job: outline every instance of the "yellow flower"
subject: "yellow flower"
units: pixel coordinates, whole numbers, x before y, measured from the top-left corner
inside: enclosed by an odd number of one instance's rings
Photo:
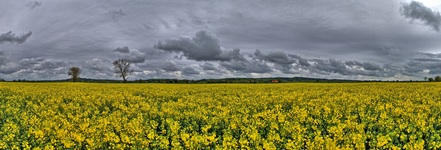
[[[0,130],[0,149],[29,149],[33,147],[42,149],[69,148],[78,148],[80,142],[87,149],[98,149],[102,148],[125,149],[135,148],[142,149],[272,149],[365,149],[366,140],[371,148],[388,149],[424,149],[427,144],[430,149],[441,149],[440,137],[434,129],[441,120],[438,116],[441,106],[439,94],[441,87],[438,83],[337,83],[253,84],[129,84],[65,83],[30,83],[0,82],[0,117],[3,121],[3,126]]]
[[[74,146],[76,144],[74,143],[70,140],[69,139],[65,139],[60,142],[64,145],[64,148],[70,148]]]
[[[381,147],[387,144],[391,139],[389,137],[385,136],[381,136],[377,138],[377,143],[379,147]]]
[[[33,132],[36,138],[43,138],[44,136],[44,132],[42,130],[38,130]]]

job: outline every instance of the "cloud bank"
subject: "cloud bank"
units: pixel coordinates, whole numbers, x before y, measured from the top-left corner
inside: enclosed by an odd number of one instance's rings
[[[419,20],[423,22],[428,26],[439,32],[440,31],[441,17],[440,12],[438,11],[434,11],[431,9],[427,7],[422,3],[415,1],[413,1],[408,4],[404,4],[401,9],[401,13],[403,16],[412,20]]]
[[[219,44],[219,40],[215,37],[206,31],[202,30],[197,32],[194,37],[190,38],[191,37],[181,37],[173,39],[168,39],[164,41],[160,41],[153,47],[158,49],[170,52],[174,52],[181,53],[188,59],[199,61],[222,61],[237,60],[242,59],[239,48],[231,51],[227,51],[221,50],[221,46]]]
[[[114,50],[114,52],[117,52],[119,57],[124,59],[128,59],[131,63],[136,63],[134,64],[140,63],[144,63],[146,58],[145,53],[138,51],[140,50],[134,49],[129,49],[128,45],[123,47],[119,47]]]
[[[1,34],[0,35],[0,44],[7,43],[12,43],[21,44],[25,42],[32,34],[32,32],[29,32],[25,34],[17,35],[11,31],[9,31],[9,32]]]
[[[43,1],[33,0],[29,1],[3,1],[0,7],[0,71],[0,77],[8,80],[21,79],[39,80],[68,78],[67,69],[74,66],[82,68],[82,77],[107,79],[118,79],[112,73],[112,61],[121,58],[130,59],[136,72],[130,79],[170,78],[187,79],[246,77],[291,77],[300,76],[324,78],[400,80],[417,80],[441,74],[439,66],[441,47],[439,2],[435,1],[381,0],[358,1],[350,0],[331,1],[327,0],[291,0],[269,1],[260,0],[252,2],[232,0],[212,1],[187,0],[177,1],[154,0],[144,1],[137,0],[125,1],[110,0],[105,2],[98,0],[80,0],[70,1],[48,0]]]

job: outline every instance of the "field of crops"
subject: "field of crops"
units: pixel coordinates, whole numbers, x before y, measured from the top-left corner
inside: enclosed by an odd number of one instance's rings
[[[441,149],[441,86],[436,83],[320,83],[268,84],[183,84],[179,85],[167,84],[105,84],[83,83],[0,83],[0,149],[65,149],[95,149],[99,148],[132,149],[280,149],[362,149],[370,148],[389,149]]]

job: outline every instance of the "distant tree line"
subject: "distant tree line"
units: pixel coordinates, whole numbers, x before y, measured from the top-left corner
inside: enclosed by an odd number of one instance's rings
[[[441,77],[439,76],[434,77],[436,78],[429,77],[431,78],[425,77],[424,79],[425,81],[434,82],[441,82]]]
[[[286,78],[282,77],[270,78],[236,78],[214,79],[188,80],[189,79],[154,79],[142,80],[142,79],[131,81],[127,80],[130,75],[133,75],[134,70],[132,69],[131,62],[127,59],[118,59],[112,62],[114,69],[115,76],[121,77],[123,82],[134,83],[275,83],[310,82],[335,83],[341,83],[364,82],[416,82],[411,80],[407,81],[395,81],[367,80],[362,81],[358,80],[353,80],[331,79],[312,78],[300,77]],[[66,81],[79,82],[77,81],[86,82],[112,83],[117,83],[121,81],[113,80],[84,79],[80,78],[81,70],[79,67],[71,67],[68,71],[69,80],[55,80],[35,81],[23,79],[13,80],[13,82],[61,82]],[[423,81],[436,82],[441,82],[441,76],[437,76],[434,78],[430,77],[425,77]],[[0,77],[0,82],[5,82],[5,80]],[[415,81],[420,83],[421,81]]]

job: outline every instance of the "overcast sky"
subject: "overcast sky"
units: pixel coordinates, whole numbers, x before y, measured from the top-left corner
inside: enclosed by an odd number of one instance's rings
[[[425,77],[441,76],[441,35],[440,31],[441,17],[441,0],[423,0],[417,1],[399,0],[211,0],[50,0],[0,0],[0,77],[8,80],[21,79],[35,80],[56,79],[66,79],[69,67],[77,66],[82,69],[81,78],[118,79],[113,73],[112,61],[121,58],[128,59],[132,62],[135,73],[129,80],[158,78],[193,79],[241,77],[306,77],[351,79],[400,80],[421,80]]]

